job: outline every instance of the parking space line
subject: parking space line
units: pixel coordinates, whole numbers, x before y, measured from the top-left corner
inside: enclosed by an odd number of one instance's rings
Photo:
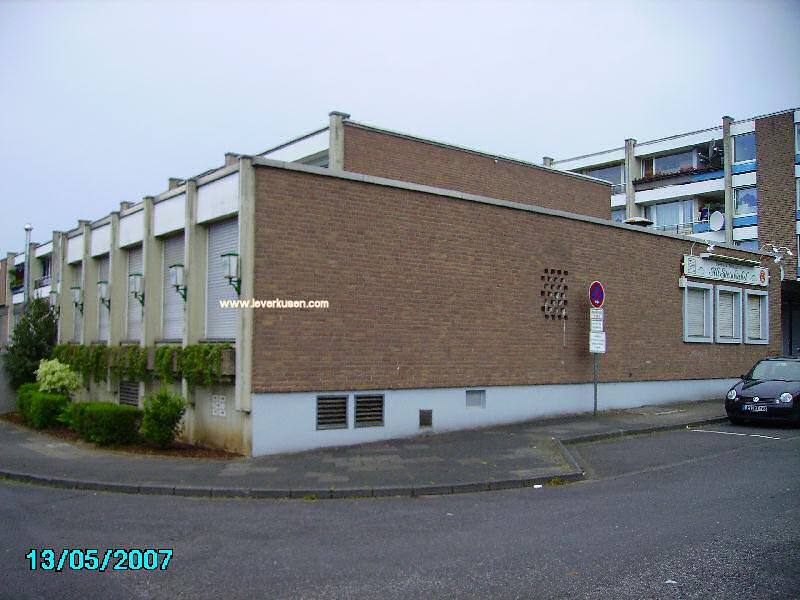
[[[702,432],[727,435],[741,436],[762,438],[767,439],[777,440],[781,440],[782,438],[763,435],[755,434],[750,434],[734,432],[729,432],[712,430],[700,429],[690,429],[690,431],[698,432]]]

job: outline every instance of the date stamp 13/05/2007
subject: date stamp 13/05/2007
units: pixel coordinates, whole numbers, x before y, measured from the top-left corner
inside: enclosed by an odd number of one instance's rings
[[[150,571],[167,569],[173,555],[173,548],[144,549],[136,548],[123,549],[119,548],[102,550],[94,548],[66,548],[59,551],[52,548],[33,548],[25,555],[31,572],[36,570],[61,572],[66,570],[77,571],[108,571],[145,570]]]

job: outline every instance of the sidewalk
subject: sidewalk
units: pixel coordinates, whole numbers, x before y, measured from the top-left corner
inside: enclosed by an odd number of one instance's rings
[[[724,420],[724,404],[719,400],[647,407],[601,413],[596,417],[579,415],[483,429],[431,435],[356,446],[274,456],[220,460],[166,458],[110,451],[69,443],[0,420],[0,477],[61,487],[133,493],[202,496],[283,498],[316,498],[443,494],[524,487],[556,480],[575,481],[585,476],[565,445],[611,437],[675,428]]]

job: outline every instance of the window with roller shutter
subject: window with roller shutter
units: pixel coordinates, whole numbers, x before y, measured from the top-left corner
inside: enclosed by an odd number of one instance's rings
[[[769,341],[768,322],[768,293],[766,292],[751,290],[746,290],[744,303],[745,307],[745,343],[750,344],[767,344]]]
[[[72,342],[81,343],[82,321],[83,315],[79,307],[72,303],[73,315],[73,329]],[[72,271],[72,282],[71,287],[82,287],[82,263],[77,263],[71,267]]]
[[[713,341],[712,309],[712,297],[713,285],[688,282],[684,288],[683,317],[684,322],[683,333],[683,341],[688,342],[710,343]]]
[[[184,264],[184,255],[185,249],[184,237],[182,234],[163,239],[163,272],[164,280],[163,284],[162,339],[171,340],[179,340],[183,338],[185,304],[180,294],[170,283],[169,276],[169,269],[172,264]]]
[[[719,285],[715,288],[716,300],[715,304],[716,310],[716,341],[719,343],[741,343],[741,320],[742,292],[740,288]]]
[[[99,295],[99,288],[97,282],[109,280],[109,257],[106,255],[97,259],[97,281],[95,282],[95,288],[94,292],[97,296],[98,310],[98,340],[103,341],[108,341],[109,337],[109,324],[110,310],[104,303],[100,302]]]
[[[238,314],[238,308],[222,308],[219,302],[223,300],[234,300],[238,298],[235,289],[224,276],[221,256],[226,253],[238,252],[238,222],[236,218],[212,224],[208,228],[208,245],[207,268],[206,297],[206,337],[210,339],[235,339]]]
[[[127,309],[126,339],[131,340],[139,340],[141,336],[142,312],[143,307],[139,300],[130,292],[126,295]],[[133,248],[128,251],[128,276],[135,273],[143,274],[143,251],[141,246],[137,248]]]

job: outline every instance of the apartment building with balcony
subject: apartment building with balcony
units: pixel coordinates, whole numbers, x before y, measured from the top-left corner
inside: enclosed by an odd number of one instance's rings
[[[800,109],[793,108],[765,115],[738,120],[725,116],[717,126],[648,141],[627,138],[621,147],[580,156],[556,160],[545,158],[545,164],[553,168],[597,177],[612,184],[611,208],[614,221],[642,224],[656,230],[688,235],[709,243],[726,243],[747,249],[780,249],[783,285],[783,351],[795,354],[800,348],[800,290],[797,258],[800,248]]]
[[[778,353],[779,270],[766,255],[722,243],[716,255],[694,253],[693,238],[611,221],[608,181],[374,127],[334,111],[327,126],[255,155],[225,154],[225,163],[193,177],[169,179],[167,189],[91,220],[85,220],[1,261],[6,340],[27,296],[48,297],[58,314],[58,342],[76,347],[145,348],[151,377],[131,381],[110,372],[90,383],[82,398],[141,405],[144,395],[166,384],[188,398],[184,435],[188,439],[253,455],[356,443],[521,420],[583,410],[591,406],[592,358],[588,351],[589,314],[588,287],[594,279],[605,283],[608,353],[601,362],[601,407],[616,408],[681,399],[722,397],[733,376],[765,353]],[[218,381],[201,385],[161,377],[153,356],[171,345],[225,348],[227,361]],[[703,277],[691,268],[722,263],[743,276],[733,281]],[[326,301],[326,308],[266,306],[274,300]],[[714,309],[713,297],[725,297],[735,309],[726,313]],[[646,316],[641,306],[659,297],[660,309]],[[257,299],[263,305],[235,308],[226,302]],[[691,263],[680,275],[675,265]]]

